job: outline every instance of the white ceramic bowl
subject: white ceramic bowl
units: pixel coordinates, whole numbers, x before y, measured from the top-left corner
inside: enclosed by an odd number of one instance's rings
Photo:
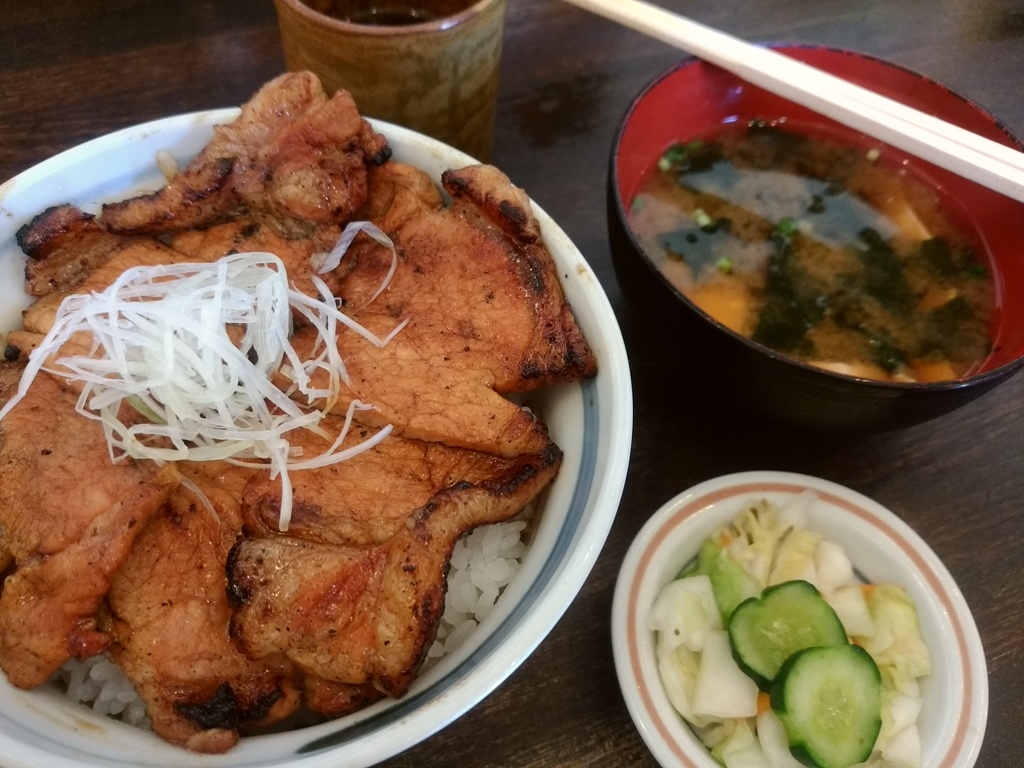
[[[25,692],[14,688],[0,674],[0,759],[6,768],[55,768],[188,766],[250,768],[265,766],[300,768],[343,765],[354,768],[379,762],[430,736],[478,703],[522,663],[554,626],[578,592],[600,552],[618,506],[627,469],[632,427],[632,395],[625,348],[615,317],[598,280],[569,238],[543,211],[534,207],[576,317],[598,358],[599,372],[594,380],[540,391],[528,403],[540,412],[564,454],[563,468],[543,499],[539,526],[522,568],[497,605],[466,644],[421,676],[402,700],[382,702],[346,718],[282,734],[245,738],[230,752],[222,756],[196,755],[167,744],[150,733],[95,714],[91,710],[66,700],[54,686]],[[229,109],[167,118],[107,135],[55,156],[0,186],[0,331],[16,327],[27,299],[22,292],[24,259],[13,238],[19,226],[50,205],[71,202],[93,211],[100,203],[155,189],[162,183],[155,161],[157,151],[168,150],[182,166],[209,141],[214,125],[232,120],[238,110]],[[388,137],[396,160],[417,165],[438,180],[443,170],[473,163],[473,159],[437,141],[396,126],[375,121],[374,126]]]
[[[988,708],[988,683],[986,665],[979,634],[965,600],[944,565],[922,539],[896,515],[865,496],[831,482],[802,475],[779,472],[745,472],[709,480],[682,493],[661,507],[642,528],[625,557],[615,589],[612,616],[612,640],[617,674],[628,709],[639,732],[658,762],[666,768],[721,768],[669,703],[658,674],[653,634],[647,627],[648,613],[658,592],[695,556],[701,544],[715,529],[733,519],[747,501],[764,498],[779,504],[810,488],[819,497],[808,515],[808,527],[843,545],[858,572],[870,582],[893,582],[905,587],[917,606],[923,637],[933,657],[935,673],[921,682],[923,702],[918,722],[923,747],[923,768],[969,768],[974,765],[984,734]]]

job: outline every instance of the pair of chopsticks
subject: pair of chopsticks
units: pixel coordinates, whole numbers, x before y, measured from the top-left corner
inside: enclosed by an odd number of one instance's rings
[[[753,45],[714,29],[674,14],[642,0],[565,0],[571,4],[590,11],[685,51],[735,74],[746,81],[851,127],[893,146],[1017,200],[1024,201],[1024,153],[986,138],[766,48]]]

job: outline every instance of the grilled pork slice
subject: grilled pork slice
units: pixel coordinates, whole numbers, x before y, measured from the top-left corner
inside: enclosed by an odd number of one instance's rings
[[[23,329],[11,331],[8,335],[8,345],[19,353],[20,359],[25,360],[38,347],[55,324],[62,302],[70,295],[104,291],[128,269],[135,267],[148,267],[196,261],[197,259],[174,250],[153,239],[141,237],[131,238],[110,235],[108,237],[116,241],[105,255],[104,259],[91,264],[88,271],[78,275],[78,281],[72,286],[43,295],[22,312]],[[68,371],[59,362],[61,358],[76,355],[88,356],[93,350],[94,339],[90,332],[80,331],[75,333],[58,349],[50,353],[46,362],[49,369],[55,371]],[[77,388],[79,383],[67,382],[68,386]]]
[[[75,411],[76,396],[62,388],[56,379],[41,372],[26,395],[0,422],[0,525],[16,567],[0,593],[0,666],[13,684],[26,689],[41,684],[70,657],[85,659],[106,649],[110,638],[96,628],[96,613],[115,573],[127,558],[137,534],[166,500],[177,478],[173,467],[159,469],[151,463],[126,460],[113,465],[100,424],[82,419]]]
[[[304,702],[309,710],[329,718],[336,718],[362,709],[384,698],[385,694],[369,683],[359,684],[349,684],[332,682],[307,674],[303,679],[303,688]]]
[[[24,361],[17,361],[5,360],[0,362],[0,408],[3,408],[16,393],[18,388],[25,368]],[[4,572],[13,562],[13,557],[8,542],[8,532],[0,525],[0,573]],[[2,426],[0,426],[0,446],[3,438]]]
[[[124,245],[124,238],[105,231],[92,216],[69,204],[46,209],[17,232],[17,243],[28,256],[25,270],[27,294],[35,296],[43,296],[56,292],[65,292],[75,287],[94,269],[105,263]]]
[[[303,237],[287,237],[258,217],[244,215],[237,218],[203,228],[189,229],[174,233],[169,240],[170,247],[189,261],[210,262],[229,254],[248,252],[267,252],[278,256],[284,263],[291,285],[308,295],[315,296],[318,292],[310,278],[313,273],[312,259],[315,254],[329,252],[336,243],[342,230],[341,226],[319,226]],[[360,219],[372,220],[386,232],[393,232],[412,217],[441,208],[441,196],[428,175],[410,166],[389,163],[369,168],[367,201],[359,214]],[[347,270],[352,259],[346,259],[341,270],[330,271],[319,275],[333,293],[338,291],[342,274]]]
[[[553,444],[543,452],[506,461],[502,470],[479,482],[459,482],[436,493],[429,501],[411,512],[385,541],[359,546],[281,535],[244,539],[234,547],[228,562],[229,594],[236,608],[231,632],[245,653],[253,659],[272,658],[281,653],[308,675],[340,686],[319,686],[306,700],[313,707],[320,700],[332,715],[344,714],[342,702],[348,698],[358,702],[369,685],[390,696],[400,696],[407,690],[433,640],[443,610],[447,567],[454,544],[462,534],[479,525],[507,520],[529,503],[557,472],[561,454]]]
[[[253,252],[266,252],[276,255],[284,263],[290,285],[308,295],[316,296],[317,292],[309,277],[313,272],[310,261],[315,252],[330,251],[337,239],[337,229],[321,233],[328,236],[312,236],[308,238],[286,238],[274,228],[255,219],[242,218],[201,229],[188,230],[174,235],[171,240],[172,248],[186,256],[188,261],[203,262],[213,262],[229,254]],[[330,274],[321,276],[332,291],[337,289],[337,280]]]
[[[125,270],[133,267],[180,263],[191,258],[151,238],[114,235],[103,231],[92,217],[71,206],[62,206],[43,212],[19,231],[19,241],[29,254],[26,275],[27,291],[40,297],[22,312],[22,328],[10,331],[7,336],[8,354],[16,353],[25,362],[54,326],[62,302],[70,295],[103,291],[118,279]],[[90,333],[79,331],[46,359],[49,370],[64,370],[58,361],[65,356],[91,354],[94,339]]]
[[[351,546],[371,546],[384,542],[405,526],[411,512],[425,505],[442,490],[460,485],[482,485],[506,475],[515,464],[510,460],[483,453],[393,436],[389,436],[371,448],[340,463],[290,473],[293,497],[288,535],[324,543]],[[251,537],[272,536],[279,531],[281,484],[279,479],[271,480],[268,473],[260,473],[252,478],[241,495],[246,534]],[[328,439],[306,430],[298,430],[288,434],[290,446],[305,458],[322,454],[340,431],[343,419],[331,415],[320,424],[332,438]],[[376,430],[355,424],[340,447],[347,449],[375,436]]]
[[[516,357],[510,358],[503,354],[498,357],[503,364],[497,371],[495,388],[503,393],[528,391],[552,384],[593,377],[597,370],[596,360],[564,296],[555,264],[543,241],[539,222],[533,214],[529,198],[500,171],[492,166],[479,165],[443,173],[443,186],[454,199],[452,214],[502,246],[507,262],[518,277],[520,290],[533,302],[532,312],[520,306],[517,324],[504,330],[523,351]],[[478,296],[486,305],[490,329],[500,325],[500,314],[493,306],[495,299],[489,292]],[[483,258],[483,249],[471,248],[463,258],[471,262]]]
[[[179,485],[161,512],[152,518],[137,539],[131,554],[112,580],[101,625],[114,637],[110,652],[145,703],[154,731],[166,740],[199,752],[223,753],[238,741],[240,729],[270,724],[290,714],[299,703],[299,689],[290,681],[289,665],[250,661],[237,650],[229,635],[230,608],[227,602],[225,564],[228,552],[242,529],[239,502],[243,487],[256,470],[211,461],[203,464],[183,463],[180,471],[202,493],[202,499],[191,489]]]
[[[399,256],[397,271],[384,293],[370,301],[391,267],[392,253],[379,245],[362,242],[352,251],[349,269],[342,277],[339,293],[349,314],[381,338],[406,318],[409,323],[382,349],[348,328],[340,330],[337,342],[351,380],[336,407],[344,410],[354,398],[373,405],[375,410],[358,413],[359,420],[371,425],[391,424],[404,436],[508,456],[542,451],[548,439],[545,428],[527,411],[502,396],[556,383],[594,375],[597,365],[564,297],[551,256],[544,246],[527,198],[500,172],[484,165],[445,174],[445,186],[457,201],[453,208],[424,212],[405,221],[393,236]],[[292,343],[306,351],[317,341],[312,331],[299,331]]]
[[[305,234],[318,225],[342,223],[365,203],[367,194],[367,164],[382,164],[391,154],[385,140],[362,119],[350,94],[341,90],[328,100],[318,79],[309,72],[283,74],[265,85],[244,105],[236,121],[216,128],[213,139],[194,160],[158,192],[103,206],[100,223],[111,231],[125,233],[166,233],[207,225],[245,211],[262,214],[286,233]]]
[[[173,264],[187,262],[189,258],[155,240],[144,238],[119,238],[120,242],[111,252],[103,263],[92,268],[73,288],[53,292],[38,299],[23,312],[23,326],[26,331],[44,335],[52,328],[62,301],[70,294],[84,294],[103,291],[115,282],[128,268]]]
[[[22,363],[6,360],[0,361],[0,408],[4,407],[16,393],[21,381],[25,367]],[[0,431],[0,440],[2,440],[2,431]],[[2,422],[0,422],[0,430],[2,430]]]
[[[284,127],[258,153],[249,178],[263,183],[251,192],[244,190],[243,199],[250,208],[265,211],[272,221],[282,222],[287,230],[300,233],[311,231],[310,225],[332,224],[346,221],[365,204],[368,193],[368,166],[382,163],[390,158],[391,151],[384,136],[376,133],[360,115],[351,94],[340,89],[325,103]],[[309,72],[290,77],[313,77]]]
[[[395,162],[369,168],[369,196],[364,207],[357,215],[358,219],[371,221],[388,234],[395,234],[405,223],[422,215],[441,210],[443,203],[440,193],[429,175],[416,167]]]
[[[165,186],[155,193],[105,205],[100,218],[106,228],[118,232],[160,233],[198,227],[234,214],[241,207],[241,200],[232,178],[237,164],[240,177],[246,176],[256,152],[287,124],[313,106],[323,103],[322,87],[312,78],[284,75],[264,85],[242,108],[239,116],[228,125],[216,127],[212,141]]]

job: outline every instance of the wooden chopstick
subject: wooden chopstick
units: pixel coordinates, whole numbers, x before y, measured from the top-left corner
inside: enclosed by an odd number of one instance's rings
[[[565,0],[570,3],[681,49],[733,73],[749,82],[955,173],[1020,201],[1024,201],[1024,153],[976,134],[764,47],[756,46],[714,29],[677,15],[642,0]]]

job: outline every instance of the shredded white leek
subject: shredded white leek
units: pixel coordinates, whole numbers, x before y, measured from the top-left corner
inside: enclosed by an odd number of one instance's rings
[[[388,273],[374,294],[367,300],[366,304],[371,303],[383,292],[390,283],[396,271],[398,262],[397,253],[393,242],[389,236],[372,223],[365,221],[356,221],[348,224],[333,249],[328,253],[314,255],[311,260],[311,264],[315,272],[322,274],[336,269],[353,241],[361,231],[392,252],[392,260]]]
[[[210,263],[131,268],[105,291],[66,297],[50,332],[31,356],[17,393],[0,412],[1,420],[24,395],[41,368],[84,384],[77,405],[79,414],[102,423],[113,462],[129,457],[166,461],[226,460],[236,464],[266,466],[283,481],[279,530],[287,531],[291,512],[291,485],[287,471],[339,462],[373,446],[392,430],[387,425],[368,440],[340,451],[356,410],[371,407],[355,400],[349,407],[342,432],[330,448],[318,457],[300,459],[292,450],[285,435],[302,427],[326,436],[319,424],[337,400],[341,380],[349,381],[336,342],[339,322],[381,347],[405,324],[381,340],[340,311],[326,283],[313,276],[320,300],[290,288],[283,262],[271,253],[241,253]],[[319,334],[310,358],[302,360],[289,341],[292,310],[299,312]],[[89,354],[60,357],[52,369],[45,364],[75,333],[89,332],[94,340]],[[129,425],[119,419],[123,402],[148,418]],[[293,384],[286,393],[271,381],[279,369],[286,371]],[[314,387],[313,379],[318,370],[327,372],[326,387]],[[306,397],[305,406],[295,400],[296,391]]]

